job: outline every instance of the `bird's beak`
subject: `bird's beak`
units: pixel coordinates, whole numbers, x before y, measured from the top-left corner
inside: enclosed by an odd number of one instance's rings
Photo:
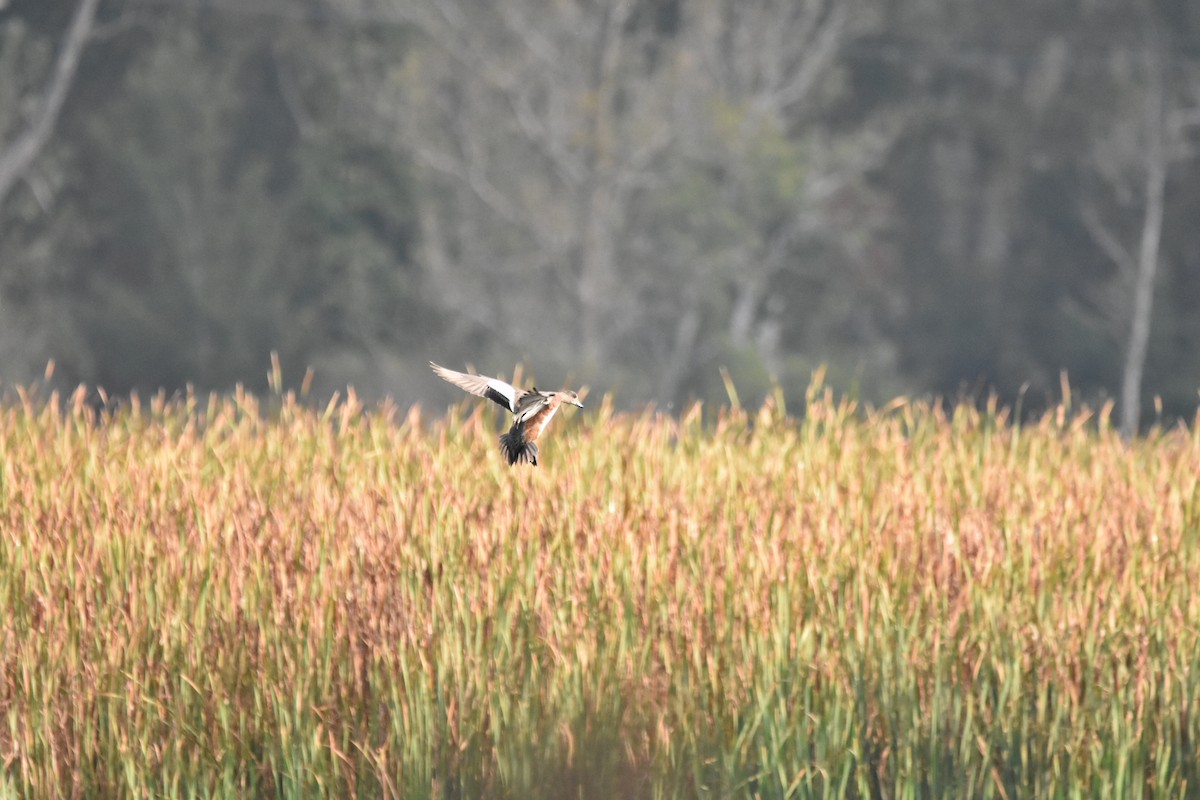
[[[578,400],[575,400],[574,403],[576,406],[582,409],[584,407],[582,402]]]

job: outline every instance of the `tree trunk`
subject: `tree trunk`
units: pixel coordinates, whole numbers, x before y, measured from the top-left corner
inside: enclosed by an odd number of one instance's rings
[[[632,12],[633,3],[623,0],[610,8],[601,29],[590,91],[594,97],[589,126],[591,152],[589,160],[590,186],[585,188],[581,214],[579,282],[581,361],[586,371],[595,370],[607,361],[612,312],[618,293],[612,224],[614,192],[613,187],[617,142],[615,121],[619,66],[622,55],[623,30]]]
[[[1147,56],[1149,77],[1146,101],[1145,131],[1146,135],[1144,200],[1145,208],[1138,257],[1128,345],[1122,378],[1120,432],[1128,438],[1138,431],[1141,400],[1141,386],[1152,320],[1153,295],[1164,213],[1166,173],[1168,155],[1166,141],[1165,98],[1165,81],[1159,54],[1152,44]]]
[[[677,323],[673,345],[666,363],[660,372],[657,393],[658,401],[668,407],[678,398],[681,384],[694,357],[697,339],[701,329],[702,317],[699,298],[694,286],[687,291],[686,305]]]

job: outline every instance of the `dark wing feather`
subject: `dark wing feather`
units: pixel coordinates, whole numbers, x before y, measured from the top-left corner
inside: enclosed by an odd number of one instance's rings
[[[521,423],[528,421],[546,408],[549,402],[549,398],[545,394],[535,391],[524,393],[518,400],[517,407],[514,411],[514,422]]]

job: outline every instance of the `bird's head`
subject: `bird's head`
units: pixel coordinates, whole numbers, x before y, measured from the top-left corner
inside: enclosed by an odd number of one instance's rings
[[[583,405],[578,395],[575,391],[567,390],[560,393],[564,402],[569,403],[583,409]]]

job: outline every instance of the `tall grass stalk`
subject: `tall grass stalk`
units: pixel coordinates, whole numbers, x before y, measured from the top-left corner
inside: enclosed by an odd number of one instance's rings
[[[815,383],[800,420],[787,416],[778,397],[757,411],[615,414],[610,403],[557,422],[538,469],[507,468],[495,448],[496,416],[470,405],[428,422],[418,410],[364,409],[353,396],[313,411],[280,394],[265,409],[255,397],[156,399],[99,415],[76,396],[22,397],[0,408],[0,796],[683,798],[1188,797],[1200,788],[1200,424],[1123,441],[1102,411],[1057,409],[1019,428],[1001,408],[943,408],[904,400],[876,410],[841,401]]]

